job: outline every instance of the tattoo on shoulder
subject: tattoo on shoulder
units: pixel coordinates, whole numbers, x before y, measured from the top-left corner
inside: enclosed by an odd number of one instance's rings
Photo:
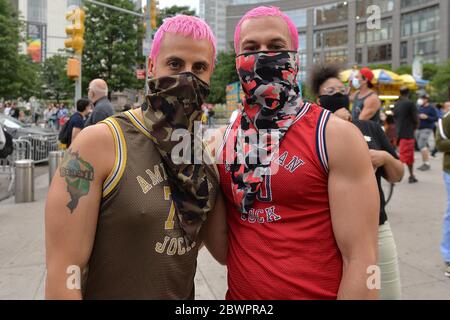
[[[73,152],[69,148],[65,153],[63,160],[60,167],[60,174],[67,184],[67,190],[70,194],[71,200],[67,205],[72,214],[77,206],[81,197],[87,195],[89,192],[91,183],[94,178],[94,170],[91,164],[81,158],[78,152]]]

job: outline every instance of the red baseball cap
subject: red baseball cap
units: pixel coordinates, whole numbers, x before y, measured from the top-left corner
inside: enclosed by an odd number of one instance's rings
[[[361,75],[370,82],[373,80],[374,76],[373,72],[369,68],[365,67],[361,69],[360,72]]]

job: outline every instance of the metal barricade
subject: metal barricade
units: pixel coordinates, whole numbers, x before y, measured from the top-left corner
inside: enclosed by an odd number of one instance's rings
[[[24,140],[19,140],[13,139],[13,153],[6,158],[0,160],[0,174],[7,176],[8,180],[10,180],[7,192],[10,193],[13,191],[13,187],[15,183],[15,168],[14,166],[16,161],[21,160],[31,159],[31,142]]]
[[[51,134],[31,135],[23,136],[18,139],[20,141],[28,141],[30,145],[30,159],[34,160],[35,163],[39,163],[48,161],[49,157],[49,151],[58,151],[58,134],[54,134],[50,133]]]

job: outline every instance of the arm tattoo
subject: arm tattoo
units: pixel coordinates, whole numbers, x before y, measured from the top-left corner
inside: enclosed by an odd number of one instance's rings
[[[91,164],[85,161],[80,157],[78,152],[74,152],[70,149],[68,149],[65,154],[60,169],[60,174],[63,179],[64,177],[67,184],[67,190],[70,194],[71,200],[67,205],[72,214],[76,208],[81,197],[86,195],[89,193],[90,185],[94,178],[94,170]]]

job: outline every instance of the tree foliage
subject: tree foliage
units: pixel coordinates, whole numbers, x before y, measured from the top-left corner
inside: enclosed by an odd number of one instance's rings
[[[85,46],[83,56],[83,88],[86,88],[91,80],[97,78],[103,78],[108,84],[110,91],[122,91],[126,88],[135,89],[144,87],[144,80],[137,80],[135,71],[137,66],[143,63],[145,59],[142,55],[142,42],[144,35],[144,30],[141,18],[115,11],[86,2],[85,41]],[[108,0],[103,2],[129,10],[134,10],[134,4],[128,0]]]
[[[55,55],[45,60],[43,64],[42,76],[45,84],[43,93],[45,97],[50,99],[54,99],[58,102],[63,99],[73,99],[74,93],[74,83],[70,80],[68,78],[66,73],[67,69],[67,55]]]
[[[195,10],[192,9],[188,6],[181,6],[173,5],[173,6],[166,8],[160,9],[157,16],[157,27],[161,26],[163,22],[164,19],[170,17],[174,16],[178,14],[182,14],[186,15],[195,16]]]
[[[208,103],[226,103],[226,85],[239,80],[236,70],[235,61],[235,56],[234,52],[229,52],[219,52],[217,56],[217,60],[214,72],[211,79],[211,92],[207,100]]]

